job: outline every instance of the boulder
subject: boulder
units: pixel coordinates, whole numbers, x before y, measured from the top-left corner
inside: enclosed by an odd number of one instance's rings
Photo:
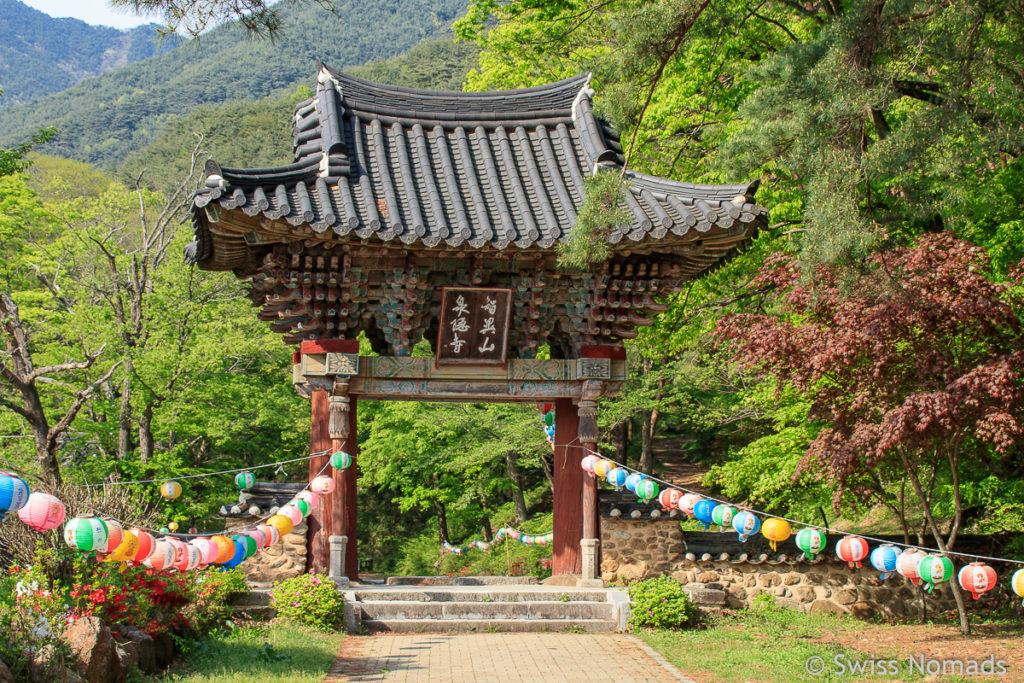
[[[115,637],[118,643],[119,655],[123,670],[127,673],[129,668],[125,666],[126,658],[145,673],[156,673],[159,669],[157,663],[154,639],[145,632],[130,626],[119,625]]]
[[[120,667],[116,643],[110,630],[98,617],[84,617],[76,621],[64,632],[62,639],[68,644],[73,656],[77,673],[90,683],[110,683],[124,681],[124,674]]]
[[[169,665],[173,659],[175,654],[175,649],[173,637],[168,632],[162,632],[153,638],[154,644],[155,657],[157,668],[163,668]]]
[[[858,601],[849,606],[850,612],[855,618],[863,620],[870,620],[877,612],[877,606],[871,602],[865,601]]]

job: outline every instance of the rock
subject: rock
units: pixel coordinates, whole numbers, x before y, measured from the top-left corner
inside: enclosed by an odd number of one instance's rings
[[[76,671],[89,683],[106,683],[124,681],[124,675],[120,667],[116,645],[110,629],[97,617],[84,617],[76,621],[64,632],[62,639],[68,644],[74,658]]]
[[[813,602],[816,596],[814,588],[806,586],[798,586],[793,589],[794,598],[805,603]]]
[[[850,605],[857,601],[857,592],[853,589],[847,588],[835,592],[833,599],[838,605]]]
[[[697,575],[696,580],[699,583],[706,583],[720,580],[719,574],[713,571],[706,571]]]
[[[619,563],[614,560],[604,560],[601,564],[601,569],[602,573],[609,572],[614,572],[618,569]]]
[[[12,674],[9,668],[5,662],[0,658],[0,683],[14,683],[14,679]]]
[[[154,651],[157,668],[163,668],[170,664],[174,657],[175,652],[173,636],[166,632],[162,632],[153,638],[154,644]]]
[[[635,564],[628,564],[620,565],[618,572],[618,576],[622,581],[629,582],[640,580],[648,575],[648,564],[642,561]]]
[[[875,604],[865,601],[858,601],[849,606],[850,612],[855,618],[863,620],[869,620],[878,612]]]
[[[156,673],[159,669],[157,663],[154,639],[144,632],[129,626],[121,625],[119,629],[118,639],[119,650],[134,653],[135,663],[144,673]],[[124,667],[122,658],[122,669],[127,673],[128,669]]]
[[[139,668],[139,656],[138,649],[135,643],[128,642],[117,646],[116,649],[121,670],[127,673]]]
[[[692,583],[694,575],[692,571],[680,570],[672,573],[672,578],[682,584]]]
[[[779,585],[781,578],[777,572],[769,572],[761,575],[758,579],[758,585],[765,587],[773,587]]]
[[[802,578],[803,578],[801,574],[791,573],[783,576],[783,584],[789,586],[795,585],[801,582]]]
[[[819,599],[813,602],[810,607],[810,612],[813,614],[825,613],[834,614],[842,614],[846,612],[846,610],[830,600]]]

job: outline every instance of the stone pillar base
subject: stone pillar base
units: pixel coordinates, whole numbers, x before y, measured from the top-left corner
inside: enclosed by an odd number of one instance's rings
[[[605,584],[599,577],[597,562],[598,554],[599,539],[595,538],[585,538],[580,541],[582,561],[582,577],[576,582],[576,586],[582,588],[603,588]]]
[[[335,536],[333,535],[329,537],[330,552],[329,573],[329,578],[334,581],[337,586],[347,588],[350,584],[348,577],[344,575],[344,570],[346,550],[348,540],[347,536]]]

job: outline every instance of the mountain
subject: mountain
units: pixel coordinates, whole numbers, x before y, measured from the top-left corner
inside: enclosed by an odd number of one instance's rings
[[[155,23],[125,31],[103,26],[94,26],[77,19],[52,17],[17,0],[0,0],[0,86],[4,91],[0,106],[10,106],[65,89],[85,78],[98,75],[171,49],[177,41],[172,39],[160,44]]]
[[[318,2],[283,0],[281,6],[284,25],[274,42],[248,36],[243,28],[235,24],[221,26],[168,52],[83,81],[70,88],[29,103],[0,109],[0,147],[10,146],[43,126],[56,125],[59,137],[40,151],[114,168],[131,152],[151,142],[169,123],[198,107],[289,92],[301,84],[312,84],[317,56],[338,69],[398,55],[423,39],[447,34],[452,21],[465,9],[467,0],[337,0],[328,11]]]

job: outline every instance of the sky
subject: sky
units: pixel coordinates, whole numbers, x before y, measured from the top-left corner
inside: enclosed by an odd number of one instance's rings
[[[151,21],[159,21],[156,17],[148,18],[121,12],[116,12],[109,7],[107,0],[20,0],[26,4],[54,17],[72,17],[80,19],[90,24],[110,26],[118,28],[130,28]]]

